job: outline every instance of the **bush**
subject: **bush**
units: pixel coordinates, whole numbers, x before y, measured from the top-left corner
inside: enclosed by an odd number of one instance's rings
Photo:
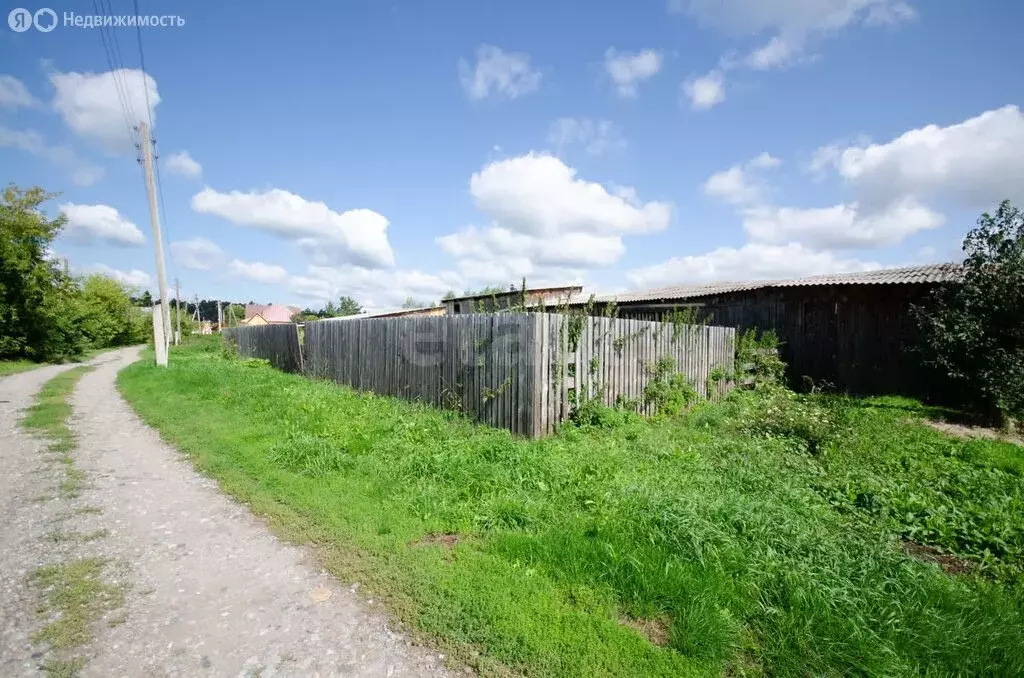
[[[694,386],[684,374],[675,371],[675,360],[670,356],[664,356],[656,362],[646,367],[649,378],[648,382],[644,389],[643,399],[645,404],[654,407],[655,414],[659,416],[676,415],[693,405],[700,397]]]
[[[780,386],[763,386],[752,391],[734,391],[729,397],[737,409],[737,428],[752,435],[781,436],[803,441],[811,454],[817,454],[823,446],[834,438],[837,428],[837,422],[828,409],[819,404],[813,397],[799,394]]]
[[[976,409],[1006,423],[1024,418],[1024,213],[1005,200],[993,216],[986,213],[979,218],[977,227],[968,233],[963,243],[965,255],[962,282],[947,283],[935,291],[929,305],[914,308],[923,339],[920,349],[925,363],[954,381]]]

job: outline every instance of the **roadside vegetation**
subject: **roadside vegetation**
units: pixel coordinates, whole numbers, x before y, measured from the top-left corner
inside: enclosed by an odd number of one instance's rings
[[[59,558],[34,570],[27,578],[39,593],[40,601],[37,612],[43,624],[32,640],[45,646],[46,654],[42,667],[46,675],[56,678],[77,676],[86,664],[85,658],[75,654],[75,650],[93,639],[96,624],[104,615],[122,605],[125,586],[108,582],[110,561],[102,558],[84,557],[66,551],[79,545],[106,537],[109,531],[101,529],[85,533],[64,529],[59,525],[44,538]],[[70,500],[78,497],[86,481],[85,474],[75,466],[72,454],[77,443],[69,424],[72,410],[69,399],[81,376],[95,368],[89,365],[66,370],[45,383],[21,421],[23,427],[46,440],[49,461],[62,467],[57,486],[58,499]],[[99,512],[95,507],[78,507],[60,517],[58,523],[63,523],[69,516]]]
[[[63,215],[51,220],[43,211],[44,204],[55,196],[37,187],[23,191],[12,185],[0,192],[0,375],[30,369],[31,363],[64,361],[81,359],[92,350],[143,343],[150,333],[151,319],[133,300],[131,288],[111,278],[101,275],[72,276],[66,265],[52,254],[52,245],[65,226],[66,219]]]
[[[983,213],[963,241],[963,280],[942,285],[922,307],[914,309],[923,338],[918,353],[924,364],[933,368],[940,378],[952,382],[963,404],[1011,432],[1024,423],[1024,213],[1009,201],[1003,201],[994,214]]]
[[[316,545],[328,569],[385,602],[395,615],[456,658],[487,673],[519,672],[533,676],[620,675],[1024,675],[1024,482],[1024,450],[1007,442],[951,438],[923,424],[930,411],[913,400],[794,394],[767,379],[716,404],[700,402],[679,412],[669,379],[662,384],[670,411],[650,422],[624,412],[586,418],[546,440],[525,440],[474,424],[454,414],[275,371],[259,361],[233,359],[214,336],[180,348],[169,370],[140,361],[120,373],[119,387],[143,418],[287,538]]]

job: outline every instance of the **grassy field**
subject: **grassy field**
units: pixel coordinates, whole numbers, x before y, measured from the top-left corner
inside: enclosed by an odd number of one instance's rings
[[[800,675],[1024,675],[1024,552],[1022,450],[1004,442],[954,440],[916,422],[925,411],[913,401],[798,397],[783,390],[736,394],[721,404],[699,406],[685,416],[651,423],[623,415],[609,428],[568,429],[549,439],[533,442],[467,423],[455,415],[273,371],[257,361],[229,360],[211,342],[177,349],[166,371],[143,360],[120,373],[120,389],[143,417],[208,473],[291,540],[315,544],[328,568],[345,581],[355,581],[430,642],[486,673],[518,672],[533,676]]]

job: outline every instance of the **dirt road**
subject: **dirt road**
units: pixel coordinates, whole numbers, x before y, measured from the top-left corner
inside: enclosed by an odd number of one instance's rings
[[[86,488],[77,499],[44,499],[55,472],[40,461],[42,444],[18,429],[17,418],[45,380],[63,368],[49,367],[0,379],[0,509],[5,517],[0,534],[0,676],[39,675],[43,647],[29,640],[38,626],[32,588],[24,582],[30,570],[56,558],[100,556],[118,565],[115,576],[128,587],[123,607],[106,613],[94,640],[78,653],[86,658],[83,676],[447,676],[440,655],[411,644],[352,591],[338,584],[301,549],[278,541],[247,509],[228,498],[136,417],[114,387],[116,372],[136,358],[139,349],[126,349],[101,356],[97,369],[83,376],[73,395],[73,429],[79,438],[74,463],[87,474]],[[72,532],[105,536],[59,549],[53,549],[52,522],[62,516]]]

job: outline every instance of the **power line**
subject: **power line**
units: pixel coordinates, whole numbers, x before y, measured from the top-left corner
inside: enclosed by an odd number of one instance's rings
[[[148,93],[148,88],[146,80],[146,72],[141,28],[137,22],[136,30],[141,69],[143,78],[143,86],[145,98],[147,120],[151,129],[153,128],[150,103]],[[138,0],[133,0],[135,15],[139,15],[139,9]]]
[[[101,26],[101,31],[106,29],[108,42],[112,45],[112,50],[115,55],[115,62],[119,67],[118,72],[127,101],[129,112],[134,125],[136,118],[134,107],[134,102],[131,100],[127,79],[124,68],[124,62],[122,58],[116,31],[112,27],[106,26]],[[111,0],[100,0],[101,6],[105,6],[108,16],[113,15],[111,4]],[[143,84],[145,89],[145,80]]]
[[[120,70],[122,65],[119,61],[119,51],[115,56],[114,47],[111,41],[112,35],[110,35],[101,27],[99,31],[106,59],[119,101],[119,105],[129,138],[134,140],[134,116],[130,114],[132,110],[130,98],[126,85],[119,76],[123,76]],[[96,0],[93,0],[94,10],[100,15],[100,6]]]
[[[136,33],[143,84],[147,120],[149,124],[149,129],[153,130],[152,112],[148,92],[148,87],[141,27],[136,23]],[[154,164],[157,191],[159,199],[158,203],[165,233],[169,231],[166,215],[165,202],[162,189],[162,182],[160,172],[159,154],[156,154],[156,142],[155,138],[143,140],[144,143],[152,143],[156,162]],[[140,14],[138,0],[133,0],[133,5],[136,17]]]

